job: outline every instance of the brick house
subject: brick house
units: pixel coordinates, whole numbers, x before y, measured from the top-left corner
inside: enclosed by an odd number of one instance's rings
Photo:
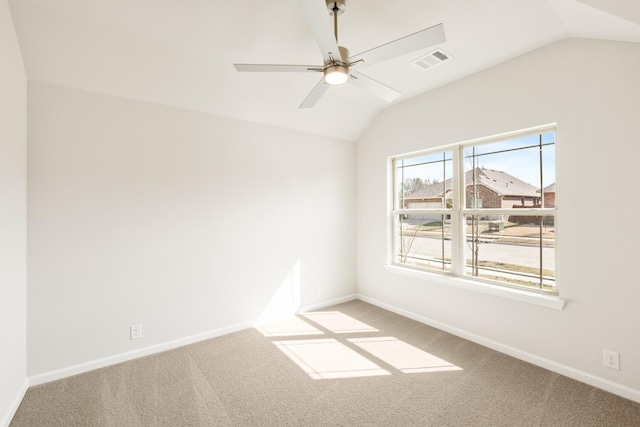
[[[547,208],[551,208],[555,207],[556,193],[556,187],[555,183],[551,184],[543,189],[544,199],[544,207]],[[538,191],[538,195],[540,193],[539,189]]]
[[[475,175],[477,208],[499,208],[532,207],[539,206],[541,198],[539,189],[503,171],[481,168],[475,168]],[[451,178],[442,183],[427,185],[404,197],[403,207],[408,208],[434,208],[445,207],[451,203]],[[473,169],[465,172],[466,194],[466,203],[468,207],[474,207],[474,182]]]

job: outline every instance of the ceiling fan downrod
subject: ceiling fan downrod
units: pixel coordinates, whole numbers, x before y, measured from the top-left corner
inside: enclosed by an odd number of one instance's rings
[[[346,0],[330,1],[332,0],[325,0],[330,15],[333,15],[334,21],[334,35],[337,43],[338,41],[338,15],[344,13],[346,6]]]
[[[338,13],[339,9],[336,2],[334,2],[333,12],[334,20],[334,34],[336,41],[337,44],[338,42]]]

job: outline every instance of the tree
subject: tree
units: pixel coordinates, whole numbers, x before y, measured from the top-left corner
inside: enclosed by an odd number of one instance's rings
[[[441,182],[437,179],[432,179],[428,178],[424,179],[424,180],[418,177],[408,178],[403,181],[402,186],[402,193],[403,197],[410,195],[423,188],[427,186],[437,184]]]
[[[425,186],[425,181],[418,177],[410,178],[404,180],[402,184],[403,197],[410,195],[421,189]]]

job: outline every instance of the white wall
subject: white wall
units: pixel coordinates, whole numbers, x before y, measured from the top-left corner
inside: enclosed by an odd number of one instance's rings
[[[236,120],[38,83],[29,82],[29,166],[28,225],[29,229],[28,372],[32,377],[203,333],[256,321],[273,298],[299,284],[301,306],[311,305],[355,293],[355,143]],[[143,339],[129,341],[129,325],[143,324]]]
[[[375,120],[357,143],[358,181],[358,293],[364,296],[480,338],[559,367],[571,367],[580,378],[601,384],[614,384],[613,389],[640,400],[640,289],[636,267],[640,258],[637,226],[640,203],[637,196],[640,126],[640,45],[578,39],[566,39],[385,110]],[[560,311],[456,288],[386,272],[386,158],[391,155],[513,131],[557,121],[557,165],[559,220],[557,278],[561,296],[569,303]],[[617,372],[602,366],[602,348],[620,352],[621,371]]]
[[[0,425],[4,425],[12,415],[26,387],[26,178],[27,110],[26,104],[27,92],[27,80],[11,16],[7,2],[3,0],[0,4]]]

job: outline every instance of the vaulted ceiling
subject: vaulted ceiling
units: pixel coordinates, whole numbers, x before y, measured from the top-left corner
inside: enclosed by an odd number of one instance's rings
[[[322,0],[253,0],[231,1],[205,0],[9,0],[28,78],[36,81],[253,121],[351,140],[356,139],[380,110],[391,105],[352,85],[331,87],[312,109],[298,109],[299,105],[320,79],[316,73],[238,73],[232,63],[322,64],[322,57],[302,12],[300,1],[326,1]],[[640,43],[640,1],[621,0],[347,0],[347,10],[339,19],[339,42],[355,54],[439,23],[444,23],[447,42],[370,66],[362,64],[359,71],[401,92],[397,103],[566,37],[582,37]],[[454,58],[432,68],[422,71],[409,62],[439,47]]]

